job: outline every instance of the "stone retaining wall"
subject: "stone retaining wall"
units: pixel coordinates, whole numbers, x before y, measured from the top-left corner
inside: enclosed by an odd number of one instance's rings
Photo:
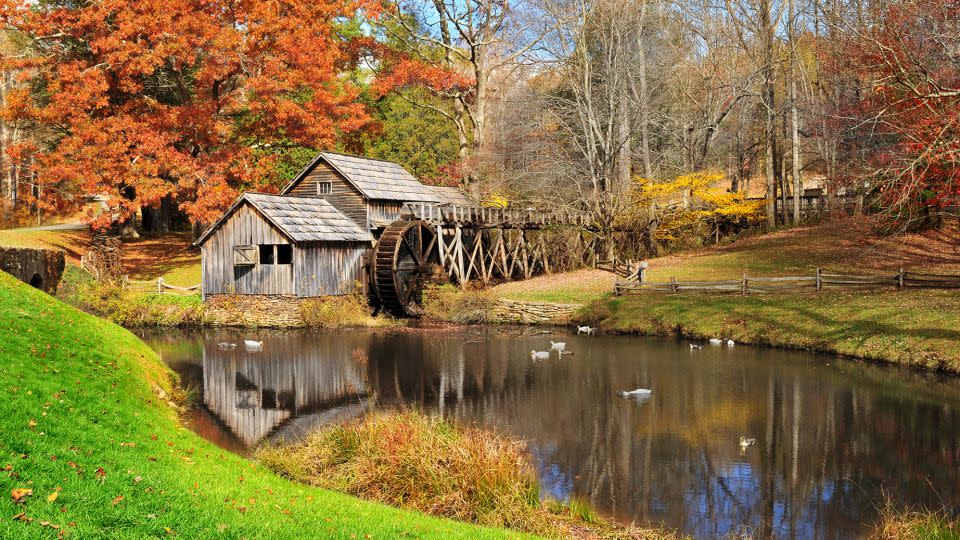
[[[491,322],[502,323],[543,324],[567,324],[574,312],[581,308],[581,304],[567,304],[543,302],[533,302],[504,299],[498,299],[490,311],[491,317]]]
[[[234,326],[280,328],[292,328],[305,326],[301,315],[300,306],[303,299],[294,296],[274,295],[208,295],[205,300],[205,314],[211,325],[219,326]]]
[[[62,251],[47,249],[2,247],[0,251],[0,270],[8,273],[22,281],[48,293],[53,294],[59,285],[65,266],[65,257]]]

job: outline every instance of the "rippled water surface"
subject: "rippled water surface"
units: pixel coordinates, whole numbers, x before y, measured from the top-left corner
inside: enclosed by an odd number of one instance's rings
[[[384,409],[414,404],[454,420],[495,428],[528,440],[546,494],[561,499],[584,497],[598,510],[623,522],[662,524],[701,539],[742,531],[783,538],[847,538],[862,535],[886,499],[902,506],[939,507],[960,502],[960,382],[809,354],[739,346],[691,350],[687,342],[664,338],[612,336],[585,337],[525,329],[472,329],[391,333],[351,330],[336,333],[215,330],[193,333],[151,333],[143,336],[202,398],[203,405],[190,422],[198,433],[226,448],[241,452],[264,440],[295,440],[312,427],[361,415],[369,402]],[[549,349],[550,340],[565,341],[571,354],[534,362],[529,351]],[[651,388],[649,399],[623,399],[617,390]],[[245,351],[242,339],[263,340],[262,351]],[[221,343],[240,343],[234,350],[221,350]],[[756,440],[753,445],[740,445],[741,438]]]

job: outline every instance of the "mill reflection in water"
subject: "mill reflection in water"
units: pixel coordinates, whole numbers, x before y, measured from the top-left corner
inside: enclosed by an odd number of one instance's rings
[[[201,390],[204,406],[193,423],[198,432],[224,446],[235,449],[274,439],[296,440],[312,427],[361,415],[371,402],[382,409],[414,405],[457,421],[498,429],[529,441],[546,494],[557,498],[584,497],[600,511],[625,522],[661,523],[697,537],[710,538],[740,531],[787,538],[845,538],[862,533],[888,497],[899,505],[921,505],[935,508],[960,501],[960,398],[960,386],[952,380],[798,353],[746,347],[710,347],[695,351],[674,339],[563,336],[572,355],[532,362],[529,350],[545,350],[556,336],[509,329],[405,333],[234,332],[227,330],[185,335],[145,335],[188,385]],[[617,390],[653,388],[650,400],[622,399]],[[242,346],[243,338],[263,340],[263,351],[248,352]],[[217,348],[223,342],[240,343],[233,351]],[[757,439],[753,445],[740,445],[740,437]]]

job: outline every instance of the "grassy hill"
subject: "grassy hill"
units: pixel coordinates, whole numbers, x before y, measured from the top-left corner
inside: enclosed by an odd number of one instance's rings
[[[221,450],[179,425],[174,408],[168,402],[173,392],[170,373],[153,352],[132,334],[116,325],[83,313],[0,272],[0,398],[6,403],[0,430],[0,538],[55,538],[62,532],[74,538],[458,538],[500,538],[520,535],[500,530],[486,529],[366,502],[348,496],[290,482],[245,459]]]
[[[147,234],[139,238],[124,241],[122,262],[124,273],[132,279],[141,280],[155,280],[161,276],[169,284],[180,286],[191,286],[200,282],[200,250],[191,246],[192,239],[190,233]],[[81,256],[88,251],[91,239],[90,234],[87,230],[40,230],[28,228],[0,230],[0,246],[59,249],[65,252],[68,264],[79,265]]]
[[[717,337],[732,338],[739,342],[813,350],[960,374],[960,292],[948,290],[828,290],[741,297],[734,294],[673,294],[649,292],[634,296],[611,297],[614,275],[596,270],[583,270],[495,286],[492,293],[500,297],[537,301],[576,302],[588,305],[580,319],[618,333],[677,334],[698,339]],[[739,278],[744,273],[757,276],[812,275],[819,266],[826,272],[865,274],[894,274],[900,266],[910,271],[960,274],[960,233],[957,226],[916,234],[888,235],[879,229],[879,221],[846,219],[815,226],[801,227],[745,238],[733,244],[649,260],[648,279],[652,281],[715,280]]]
[[[909,271],[960,274],[960,226],[955,224],[942,229],[913,234],[888,235],[882,229],[882,222],[874,218],[849,218],[743,238],[734,243],[649,260],[648,279],[655,282],[669,282],[672,276],[680,281],[738,279],[745,273],[756,276],[812,275],[819,266],[824,272],[842,272],[860,274],[894,274],[901,266]],[[612,291],[614,276],[606,271],[582,270],[499,285],[492,290],[499,296],[521,300],[586,302],[596,300]]]

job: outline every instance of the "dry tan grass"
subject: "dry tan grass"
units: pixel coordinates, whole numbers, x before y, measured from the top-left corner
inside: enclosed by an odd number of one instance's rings
[[[593,269],[583,269],[577,271],[540,276],[528,280],[504,283],[492,288],[493,295],[522,300],[533,300],[563,303],[587,303],[611,291],[616,277],[614,273]]]
[[[476,428],[458,428],[438,418],[413,411],[395,413],[375,413],[363,419],[317,431],[300,444],[260,448],[255,456],[269,468],[294,480],[352,494],[364,498],[444,517],[553,537],[588,539],[660,539],[675,538],[671,532],[633,528],[606,523],[583,506],[541,502],[539,482],[524,442]]]

